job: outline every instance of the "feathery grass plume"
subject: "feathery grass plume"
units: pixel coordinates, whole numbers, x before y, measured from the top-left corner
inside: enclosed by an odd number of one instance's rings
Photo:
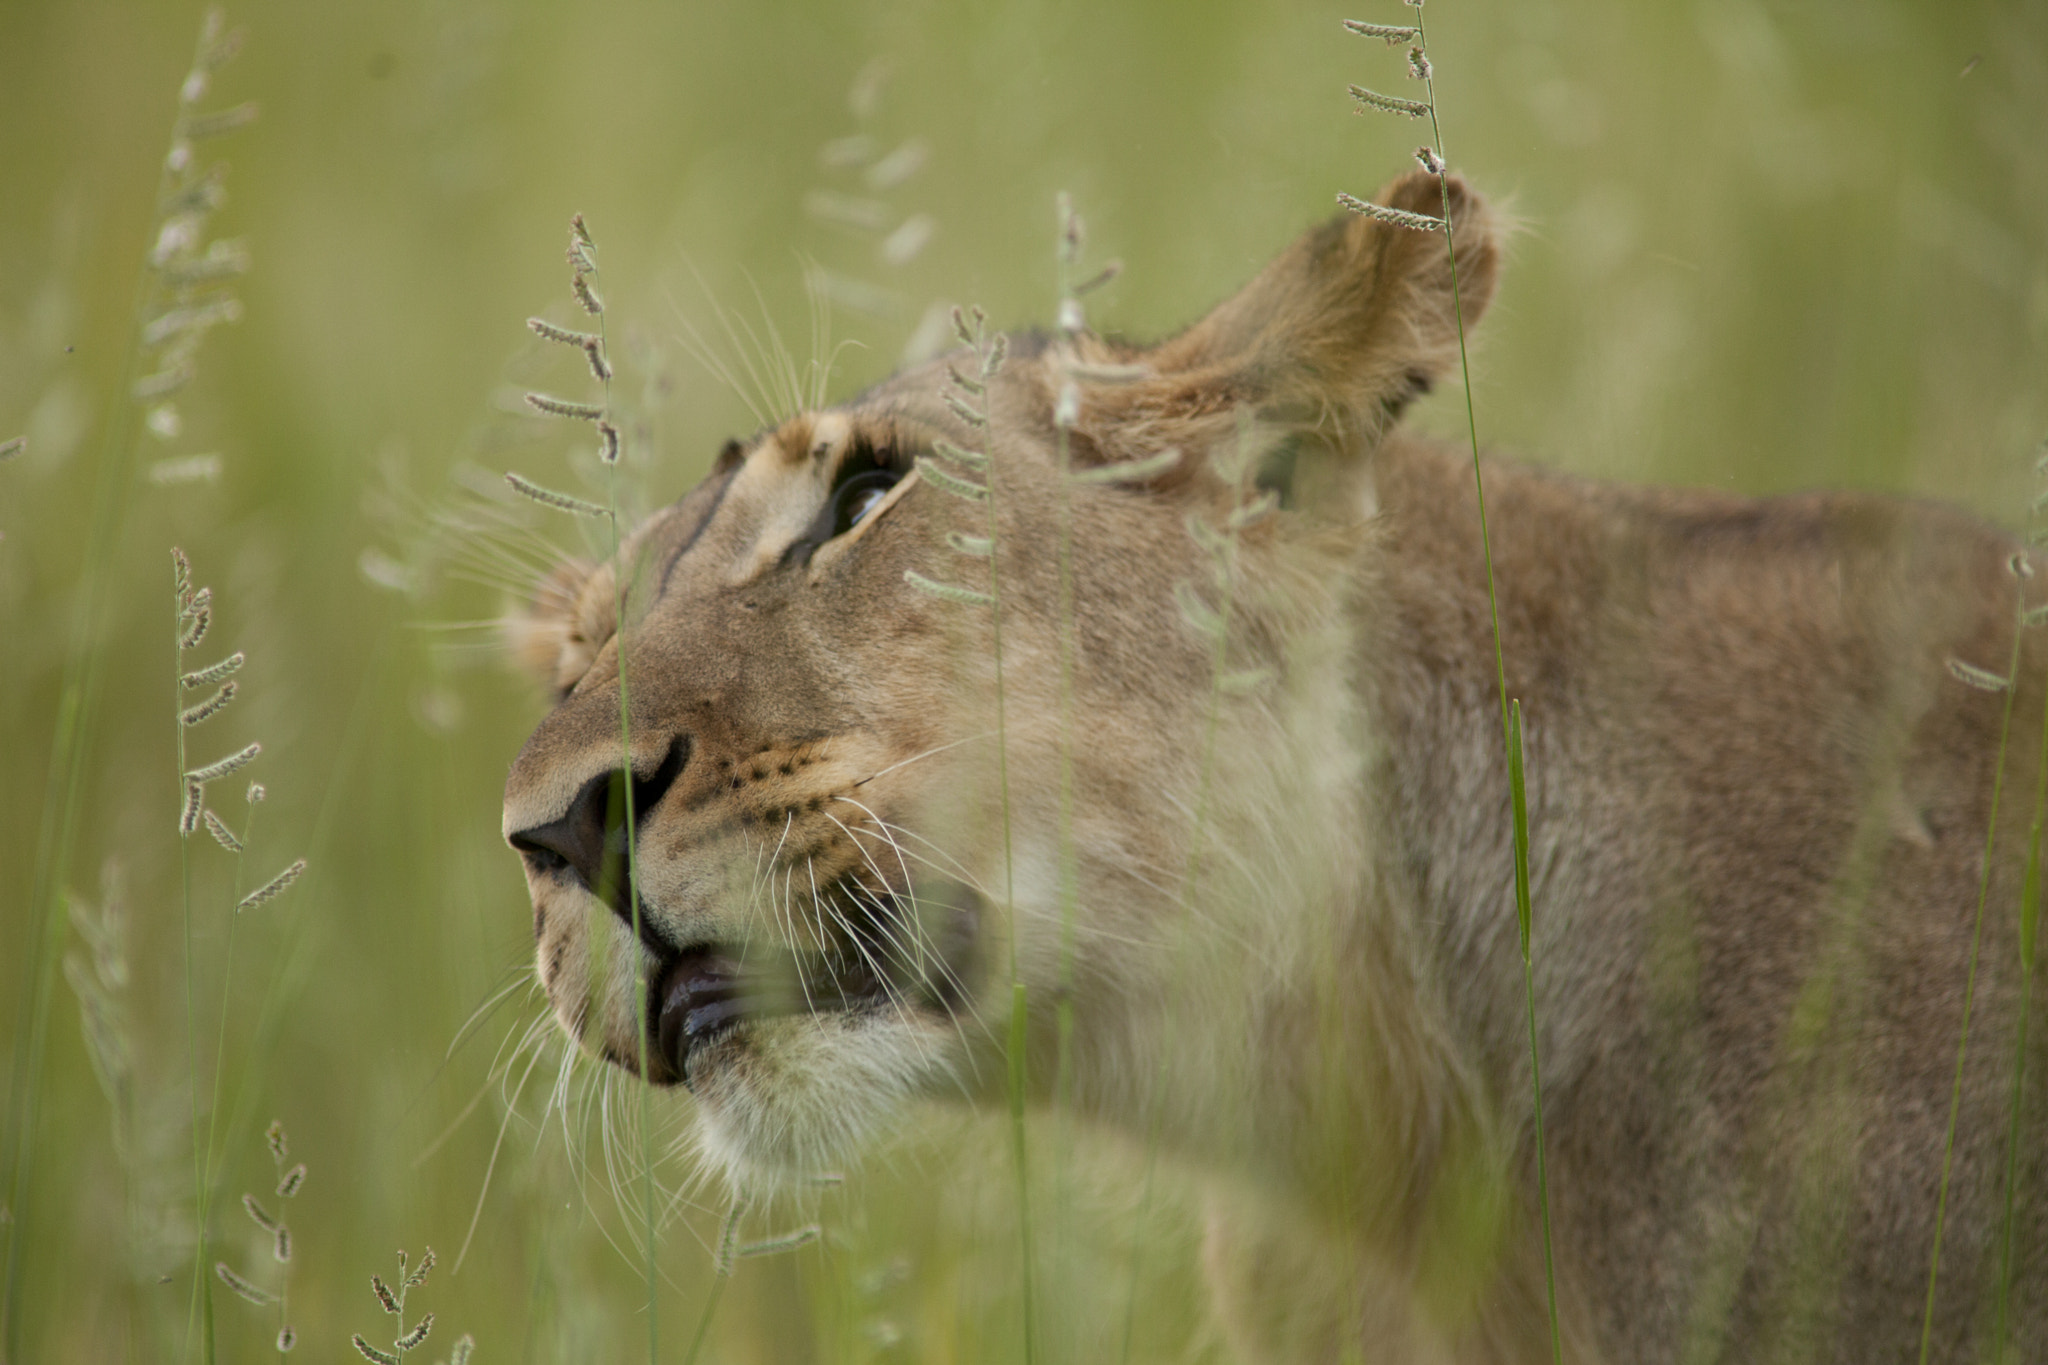
[[[993,594],[933,580],[907,568],[903,573],[904,581],[914,588],[945,601],[978,606],[993,606],[997,600]]]
[[[1427,102],[1386,95],[1358,85],[1354,84],[1348,87],[1350,93],[1360,106],[1355,112],[1373,111],[1391,113],[1412,118],[1420,118],[1431,113],[1431,105]]]
[[[537,411],[545,414],[594,423],[605,420],[607,412],[603,406],[565,400],[539,393],[527,393],[524,400]]]
[[[1073,472],[1069,477],[1075,483],[1098,484],[1143,483],[1172,469],[1180,463],[1182,453],[1176,448],[1168,448],[1152,456],[1137,460],[1101,465]]]
[[[1515,899],[1524,979],[1525,1014],[1529,1049],[1534,1151],[1542,1232],[1547,1308],[1553,1362],[1562,1365],[1563,1353],[1556,1287],[1532,947],[1532,894],[1529,872],[1529,832],[1524,769],[1524,739],[1520,700],[1509,696],[1470,371],[1442,135],[1421,0],[1407,0],[1417,10],[1415,41],[1408,54],[1409,75],[1424,82],[1424,101],[1399,100],[1353,84],[1348,89],[1361,108],[1430,118],[1432,137],[1426,158],[1418,149],[1418,160],[1438,178],[1442,218],[1406,214],[1341,194],[1343,206],[1394,226],[1427,231],[1442,230],[1447,256],[1463,386],[1492,639],[1503,748],[1508,768]]]
[[[930,143],[916,135],[891,142],[877,127],[887,79],[885,64],[872,61],[857,74],[849,103],[858,131],[832,138],[820,147],[818,164],[828,180],[806,192],[801,203],[807,218],[833,230],[828,265],[819,265],[808,273],[818,303],[836,305],[880,322],[913,322],[898,359],[900,368],[922,363],[943,347],[945,308],[935,300],[920,306],[890,278],[916,261],[938,234],[938,221],[931,213],[903,208],[900,193],[918,177],[930,159]],[[872,264],[891,272],[878,279],[869,277]]]
[[[279,896],[295,882],[306,870],[307,861],[301,858],[286,867],[269,881],[240,900],[236,907],[237,912],[246,911],[261,905]]]
[[[1424,232],[1438,232],[1446,228],[1443,218],[1393,208],[1361,199],[1340,191],[1336,197],[1339,205],[1354,213],[1409,230]]]
[[[538,317],[528,317],[527,324],[528,328],[544,339],[582,349],[587,349],[592,346],[602,346],[596,334],[577,331],[559,326]]]
[[[195,483],[209,483],[218,481],[224,469],[223,457],[216,452],[197,455],[165,458],[152,461],[147,468],[146,477],[153,486],[166,487]]]
[[[0,462],[10,460],[23,454],[27,447],[27,436],[18,436],[0,442]]]
[[[1995,693],[2006,692],[2012,685],[2009,677],[1968,663],[1952,656],[1945,661],[1946,670],[1959,682],[1974,689]]]
[[[1390,47],[1412,42],[1419,36],[1420,30],[1412,26],[1385,25],[1346,19],[1341,21],[1344,28],[1355,35],[1384,40]]]
[[[543,338],[580,349],[601,389],[601,403],[585,404],[528,393],[527,403],[545,414],[595,423],[600,437],[599,461],[605,472],[607,502],[602,506],[544,489],[508,472],[506,479],[525,496],[562,510],[603,517],[609,535],[615,629],[620,754],[632,753],[632,685],[625,603],[630,566],[622,562],[624,541],[620,500],[620,430],[613,404],[613,370],[608,361],[608,332],[604,305],[590,282],[598,273],[596,244],[582,213],[572,215],[566,258],[571,270],[571,291],[596,323],[595,334],[535,329]],[[651,1087],[639,1087],[642,1277],[645,1284],[648,1364],[655,1365],[659,1358],[657,1242],[660,1228],[655,1189]],[[624,840],[623,871],[627,885],[639,885],[636,791],[631,780],[618,780]],[[647,1018],[652,987],[645,962],[634,969],[635,1017]],[[637,1072],[648,1074],[648,1040],[645,1029],[636,1030]],[[632,896],[628,926],[637,940],[642,932],[640,897]],[[411,1284],[425,1277],[435,1258],[428,1250]],[[401,1357],[410,1348],[402,1338],[393,1347]],[[430,1317],[421,1326],[419,1339],[423,1340]]]
[[[435,1264],[435,1255],[429,1247],[416,1267],[409,1268],[408,1256],[402,1249],[397,1253],[398,1271],[395,1289],[375,1273],[371,1277],[372,1291],[384,1311],[398,1320],[393,1327],[393,1340],[388,1351],[372,1344],[361,1334],[354,1334],[350,1340],[360,1354],[379,1365],[398,1365],[404,1356],[417,1349],[426,1341],[435,1320],[433,1312],[425,1313],[411,1329],[405,1326],[405,1313],[408,1294],[423,1283]],[[457,1358],[466,1360],[473,1343],[465,1349],[466,1336],[457,1343]]]
[[[229,852],[239,854],[244,850],[240,840],[227,826],[214,811],[208,809],[203,811],[203,821],[208,831],[222,848]]]
[[[960,477],[949,472],[935,460],[926,456],[918,456],[915,460],[915,466],[924,479],[942,491],[959,498],[970,501],[985,501],[990,495],[989,488]]]
[[[179,718],[181,724],[188,727],[200,724],[224,710],[237,694],[238,686],[234,681],[225,682],[207,701],[181,711]]]
[[[256,1306],[267,1307],[276,1301],[275,1296],[246,1279],[224,1262],[217,1262],[214,1267],[217,1277],[237,1296]]]
[[[1432,147],[1426,145],[1417,147],[1414,154],[1417,162],[1427,173],[1440,177],[1444,175],[1447,168]]]
[[[217,761],[186,773],[185,778],[189,782],[200,786],[238,771],[260,754],[262,747],[260,742],[252,742],[244,748]]]
[[[605,518],[611,514],[604,506],[541,486],[509,470],[504,477],[511,487],[526,497],[543,505],[578,515]]]
[[[180,679],[181,686],[188,690],[195,690],[221,682],[236,673],[246,661],[244,653],[237,651],[216,663],[199,670],[183,674]]]
[[[222,710],[236,694],[240,684],[227,676],[240,670],[246,657],[238,651],[204,668],[188,669],[184,653],[202,638],[210,615],[211,589],[194,586],[190,561],[180,550],[173,549],[173,600],[178,630],[173,660],[173,693],[177,701],[175,759],[186,794],[179,845],[189,1077],[189,1119],[192,1137],[195,1224],[192,1303],[189,1309],[205,1360],[212,1360],[215,1327],[211,1286],[201,1268],[208,1262],[219,1167],[216,1156],[221,1120],[236,931],[241,911],[277,896],[306,869],[302,858],[261,888],[238,902],[231,899],[219,978],[221,999],[213,1047],[210,1118],[201,1130],[199,1014],[195,997],[196,957],[190,835],[201,819],[216,842],[236,859],[230,897],[240,890],[241,856],[248,841],[254,801],[238,833],[204,803],[206,785],[243,769],[263,751],[259,741],[198,768],[188,766],[187,731]],[[221,679],[217,693],[197,706],[183,707],[185,694]],[[273,1230],[273,1250],[281,1261],[290,1259],[289,1232]],[[226,1281],[227,1270],[217,1262],[215,1271]],[[280,1306],[279,1329],[287,1327]],[[249,791],[253,798],[260,789],[252,782]]]
[[[798,1249],[818,1240],[822,1234],[822,1228],[816,1224],[809,1224],[791,1231],[738,1246],[733,1254],[738,1258],[754,1258],[785,1253]]]

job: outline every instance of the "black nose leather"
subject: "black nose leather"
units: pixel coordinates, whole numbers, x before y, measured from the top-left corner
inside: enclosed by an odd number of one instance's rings
[[[613,789],[619,786],[619,772],[601,773],[584,784],[561,819],[512,834],[509,843],[545,870],[572,869],[587,889],[595,891],[605,879],[615,885],[620,877],[620,869],[603,867],[608,851],[615,862],[623,861],[625,834],[623,805],[613,799]]]
[[[572,870],[587,889],[618,909],[631,905],[627,854],[626,771],[613,770],[595,775],[582,786],[561,819],[511,834],[509,843],[543,871]],[[673,740],[659,767],[648,778],[631,780],[635,826],[643,827],[682,769],[689,747],[687,739]]]

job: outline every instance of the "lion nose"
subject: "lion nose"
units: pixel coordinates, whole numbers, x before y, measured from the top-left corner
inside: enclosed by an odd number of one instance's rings
[[[565,815],[554,821],[511,834],[510,844],[545,872],[572,869],[589,890],[595,891],[603,879],[615,884],[619,878],[618,863],[626,846],[622,804],[613,799],[613,789],[622,784],[618,772],[606,772],[593,777],[581,787]],[[609,869],[604,865],[609,854],[614,864]]]
[[[688,760],[689,740],[680,736],[671,740],[656,770],[644,779],[619,769],[600,772],[584,783],[561,818],[512,833],[507,841],[538,869],[547,873],[569,868],[580,878],[585,888],[623,912],[631,903],[627,860],[628,830],[626,792],[630,780],[634,824],[644,827]]]

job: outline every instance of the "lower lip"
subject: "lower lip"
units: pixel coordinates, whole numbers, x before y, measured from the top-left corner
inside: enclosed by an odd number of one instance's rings
[[[662,975],[654,1000],[655,1018],[649,1023],[659,1056],[673,1077],[689,1084],[689,1060],[696,1049],[729,1031],[745,1011],[737,964],[710,950],[701,949],[684,952]]]

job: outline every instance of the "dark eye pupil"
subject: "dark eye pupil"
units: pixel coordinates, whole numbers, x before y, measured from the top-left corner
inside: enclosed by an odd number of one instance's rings
[[[835,494],[832,534],[837,535],[851,529],[875,509],[898,480],[899,476],[887,470],[869,470],[854,477],[841,486]]]
[[[854,495],[849,504],[848,515],[850,524],[856,524],[880,503],[884,495],[882,491],[877,489],[863,489]]]

